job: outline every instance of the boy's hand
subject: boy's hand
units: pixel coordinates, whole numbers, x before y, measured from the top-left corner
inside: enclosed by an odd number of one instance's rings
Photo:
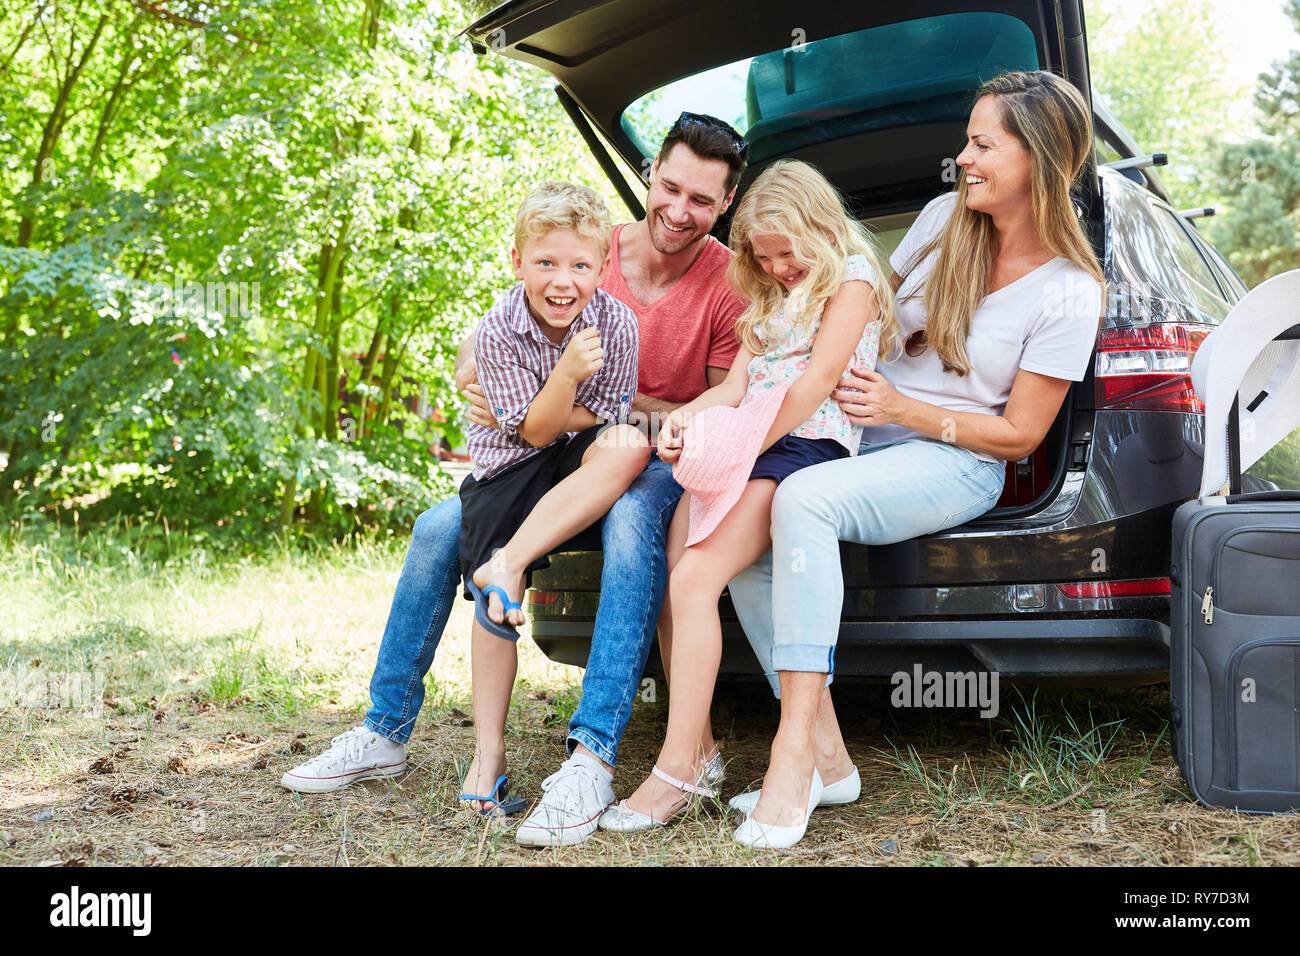
[[[683,436],[688,420],[679,410],[673,410],[664,421],[657,442],[657,452],[660,459],[670,464],[675,463],[680,456],[683,446]]]
[[[603,366],[603,352],[597,326],[592,326],[577,333],[573,336],[557,364],[554,373],[563,376],[575,385],[591,377]]]

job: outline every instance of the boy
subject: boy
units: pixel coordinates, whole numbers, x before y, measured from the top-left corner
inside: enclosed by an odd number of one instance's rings
[[[504,727],[517,665],[515,628],[525,622],[519,605],[531,571],[546,565],[545,555],[602,517],[646,466],[650,453],[646,437],[626,423],[637,386],[638,325],[632,310],[600,288],[612,235],[607,207],[592,189],[553,181],[527,196],[518,213],[511,257],[518,284],[504,294],[482,320],[474,336],[478,378],[499,425],[494,429],[471,423],[466,440],[476,468],[461,486],[460,562],[467,592],[476,602],[471,661],[477,748],[460,797],[481,813],[496,814],[522,809],[522,800],[503,805],[506,795]]]

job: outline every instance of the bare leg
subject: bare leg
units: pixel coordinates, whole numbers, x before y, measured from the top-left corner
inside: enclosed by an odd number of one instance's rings
[[[781,690],[781,721],[772,745],[770,763],[762,785],[762,792],[752,814],[755,821],[773,826],[795,826],[802,823],[810,794],[813,770],[816,764],[816,730],[824,691],[825,673],[781,671],[779,675]]]
[[[823,685],[818,704],[814,729],[815,747],[815,763],[824,783],[829,784],[840,781],[852,773],[853,765],[844,743],[835,713],[829,688]]]
[[[524,573],[528,565],[603,516],[643,470],[649,459],[649,448],[645,437],[635,428],[621,424],[606,430],[584,453],[581,466],[549,490],[533,509],[507,544],[473,574],[473,582],[481,588],[498,584],[516,603],[522,598]],[[499,596],[495,592],[490,594],[488,615],[491,620],[517,626],[525,623],[522,610],[514,609],[504,616]]]
[[[666,544],[667,567],[670,575],[679,562],[685,550],[685,543],[689,528],[689,492],[681,500],[674,514]],[[666,589],[658,625],[660,652],[665,674],[671,677],[672,623],[672,606],[670,589]],[[713,758],[718,749],[707,720],[700,741],[700,748],[706,761]]]
[[[727,582],[741,569],[749,565],[770,546],[770,509],[776,483],[769,479],[750,480],[740,499],[715,531],[705,541],[686,549],[668,583],[673,607],[673,642],[669,720],[666,740],[657,763],[666,774],[691,783],[699,778],[705,754],[701,752],[701,739],[708,732],[709,712],[721,651],[721,628],[717,610],[718,599]],[[664,821],[684,799],[681,791],[651,775],[628,801],[629,808]]]
[[[491,634],[475,621],[472,631],[472,673],[473,707],[476,736],[475,752],[463,784],[463,793],[489,796],[496,781],[506,768],[504,732],[517,665],[516,645]],[[491,805],[483,801],[469,801],[468,805],[477,810],[484,809]]]

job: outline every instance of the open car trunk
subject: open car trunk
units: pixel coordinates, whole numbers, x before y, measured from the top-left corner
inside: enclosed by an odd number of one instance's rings
[[[1008,70],[1050,69],[1067,79],[1091,102],[1082,6],[1078,0],[992,0],[977,11],[962,2],[922,0],[908,4],[807,0],[796,7],[773,0],[511,0],[478,20],[465,31],[478,53],[505,55],[541,67],[555,78],[561,102],[633,214],[643,216],[641,200],[623,170],[645,183],[651,159],[672,121],[684,110],[714,114],[734,124],[750,142],[750,164],[740,182],[741,193],[771,161],[798,158],[817,165],[845,196],[853,211],[874,228],[888,253],[923,205],[955,183],[953,159],[962,147],[973,93],[987,79]],[[1007,493],[985,520],[1013,519],[1034,513],[1052,499],[1070,467],[1078,467],[1079,423],[1075,397],[1091,396],[1090,379],[1072,390],[1043,446],[1025,463],[1009,463]],[[1095,167],[1087,168],[1075,196],[1100,257],[1102,246],[1102,209]],[[715,233],[725,242],[728,220],[722,219]]]

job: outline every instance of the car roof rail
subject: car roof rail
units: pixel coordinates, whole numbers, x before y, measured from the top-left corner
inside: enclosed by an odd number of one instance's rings
[[[1131,169],[1143,169],[1155,166],[1166,166],[1168,162],[1167,153],[1154,153],[1149,155],[1131,157],[1104,163],[1106,167],[1120,171]]]
[[[1177,211],[1178,216],[1186,220],[1191,220],[1199,218],[1210,217],[1216,215],[1216,207],[1196,207]]]

